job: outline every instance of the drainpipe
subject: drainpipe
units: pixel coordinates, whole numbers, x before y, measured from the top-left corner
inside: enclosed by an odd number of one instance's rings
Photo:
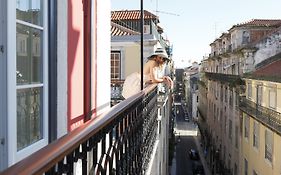
[[[48,63],[49,69],[49,103],[49,127],[48,125],[49,131],[49,143],[57,139],[57,87],[57,38],[57,1],[55,0],[50,0],[48,3],[48,7],[49,17],[48,15],[49,23],[49,31],[48,29],[49,41],[48,45],[49,51],[48,49],[49,59]]]
[[[141,66],[141,90],[143,90],[143,66],[144,68],[143,63],[143,34],[144,36],[143,31],[144,21],[143,12],[144,14],[143,5],[143,0],[141,0],[141,7],[140,20],[140,24],[141,30],[140,28],[141,36],[141,52],[140,56]]]
[[[92,116],[91,109],[91,1],[89,0],[83,0],[83,4],[84,16],[83,15],[84,21],[84,38],[83,36],[84,42],[84,113],[84,122],[85,122],[91,119],[91,114]]]

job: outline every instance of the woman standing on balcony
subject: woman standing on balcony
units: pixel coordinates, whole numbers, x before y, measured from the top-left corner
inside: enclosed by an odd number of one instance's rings
[[[160,78],[158,77],[158,73],[157,73],[159,69],[162,69],[162,67],[169,59],[164,49],[160,48],[158,48],[148,59],[148,60],[144,66],[143,71],[143,81],[145,86],[152,83],[165,83],[171,88],[173,88],[173,83],[172,79],[168,76],[164,76]],[[135,94],[141,90],[141,86],[140,84],[141,80],[141,76],[139,72],[137,72],[130,74],[125,80],[123,86],[122,97],[127,98]]]

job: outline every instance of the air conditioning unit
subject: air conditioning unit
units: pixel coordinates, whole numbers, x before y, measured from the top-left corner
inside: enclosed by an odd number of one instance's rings
[[[150,25],[144,25],[143,29],[143,33],[146,34],[150,34]]]

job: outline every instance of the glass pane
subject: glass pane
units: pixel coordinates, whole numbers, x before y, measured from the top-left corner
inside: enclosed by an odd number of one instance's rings
[[[43,134],[42,127],[42,118],[43,120],[42,111],[42,88],[29,88],[27,89],[23,89],[17,90],[17,150],[20,150],[32,144],[41,139]]]
[[[269,92],[269,107],[274,108],[276,108],[276,95],[275,91],[271,90]]]
[[[17,13],[16,11],[17,17],[17,19],[37,25],[42,26],[42,5],[42,0],[17,0],[16,3]]]
[[[41,83],[42,81],[42,52],[41,54],[42,48],[42,31],[32,28],[19,24],[17,24],[17,73],[16,71],[17,77],[17,85],[28,84]]]

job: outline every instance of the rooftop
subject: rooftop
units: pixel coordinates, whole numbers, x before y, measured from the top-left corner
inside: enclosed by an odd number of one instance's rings
[[[126,27],[120,25],[113,22],[111,22],[111,36],[117,36],[132,35],[140,35],[140,33],[130,29]]]
[[[112,11],[111,14],[111,20],[113,21],[118,20],[116,21],[121,20],[136,20],[140,19],[140,14],[141,16],[140,10],[122,10],[120,11]],[[158,20],[159,23],[159,17],[150,12],[146,10],[144,10],[144,19],[154,19]]]
[[[234,28],[239,27],[258,27],[256,26],[263,27],[277,27],[281,26],[281,20],[279,19],[252,19],[252,20],[245,22],[234,25],[229,29],[229,31]]]

